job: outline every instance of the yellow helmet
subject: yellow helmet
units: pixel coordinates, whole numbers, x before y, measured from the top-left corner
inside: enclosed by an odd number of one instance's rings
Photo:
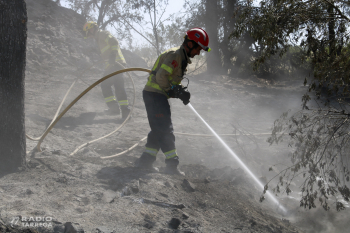
[[[96,22],[92,21],[87,21],[89,22],[86,22],[83,28],[84,31],[88,31],[96,26],[98,26]]]
[[[90,30],[95,27],[98,27],[97,23],[93,21],[89,21],[85,23],[83,27],[83,29],[86,33],[86,37],[87,37],[89,30]]]

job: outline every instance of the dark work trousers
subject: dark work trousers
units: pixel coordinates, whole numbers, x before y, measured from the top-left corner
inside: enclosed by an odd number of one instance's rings
[[[107,97],[115,96],[118,102],[119,101],[127,100],[127,95],[124,86],[124,74],[119,74],[117,75],[109,78],[101,83],[102,95],[103,93],[104,98],[109,98]],[[117,65],[110,68],[107,68],[103,76],[105,76],[109,74],[119,70],[122,69],[120,65]],[[115,95],[113,92],[112,88],[114,85]],[[114,101],[115,103],[116,105],[116,101]]]
[[[175,149],[175,139],[171,116],[170,106],[166,96],[162,94],[148,91],[143,91],[143,97],[147,113],[149,123],[151,130],[148,135],[146,146],[146,148],[151,148],[157,150],[161,149],[163,153],[171,151]]]

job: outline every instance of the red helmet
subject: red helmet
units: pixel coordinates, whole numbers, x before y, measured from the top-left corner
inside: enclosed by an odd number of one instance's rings
[[[201,28],[192,28],[186,32],[186,35],[189,40],[192,40],[199,44],[202,48],[204,50],[208,52],[209,52],[212,50],[208,47],[209,43],[209,37],[205,30],[204,30]]]

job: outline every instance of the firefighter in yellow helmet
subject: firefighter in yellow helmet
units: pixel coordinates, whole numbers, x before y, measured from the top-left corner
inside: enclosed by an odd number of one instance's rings
[[[200,54],[201,50],[209,52],[209,38],[205,30],[198,28],[193,28],[187,31],[183,44],[179,47],[167,50],[159,56],[153,67],[150,75],[143,91],[143,97],[146,108],[149,123],[151,130],[148,135],[147,141],[144,152],[136,162],[136,167],[157,171],[157,169],[153,167],[153,163],[156,159],[157,154],[160,149],[164,153],[166,166],[164,173],[171,174],[184,175],[184,173],[178,169],[179,159],[175,146],[175,139],[171,117],[170,106],[168,102],[168,98],[179,98],[186,106],[190,101],[190,93],[181,84],[187,65],[191,63],[190,59]]]
[[[97,45],[101,53],[101,56],[104,61],[105,72],[103,76],[105,76],[116,71],[123,69],[126,64],[126,62],[120,49],[118,40],[114,37],[108,31],[100,30],[96,22],[90,21],[84,24],[83,30],[87,33],[85,38],[94,38]],[[126,93],[124,86],[124,77],[122,73],[118,75],[110,78],[101,83],[101,87],[103,96],[108,107],[109,108],[105,110],[107,114],[120,114],[120,108],[122,112],[122,119],[126,119],[130,112],[128,101]],[[112,86],[114,86],[115,94],[113,93]]]

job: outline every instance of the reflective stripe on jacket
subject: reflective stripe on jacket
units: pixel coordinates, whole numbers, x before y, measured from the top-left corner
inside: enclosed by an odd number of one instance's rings
[[[180,84],[183,78],[183,71],[182,66],[184,65],[182,61],[186,61],[189,65],[191,62],[187,55],[183,46],[179,46],[181,47],[172,48],[166,51],[159,56],[152,69],[152,72],[156,73],[156,75],[152,74],[148,77],[148,81],[144,89],[146,91],[155,92],[163,94],[167,96],[166,94],[170,89],[172,85],[176,85]]]
[[[116,59],[114,60],[120,63],[125,64],[126,64],[125,58],[124,57],[119,46],[119,44],[118,40],[114,37],[107,31],[101,31],[101,30],[96,32],[95,38],[99,47],[101,54],[102,59],[105,61],[105,67],[106,69],[109,65],[109,59],[111,51],[116,50],[117,52]]]

